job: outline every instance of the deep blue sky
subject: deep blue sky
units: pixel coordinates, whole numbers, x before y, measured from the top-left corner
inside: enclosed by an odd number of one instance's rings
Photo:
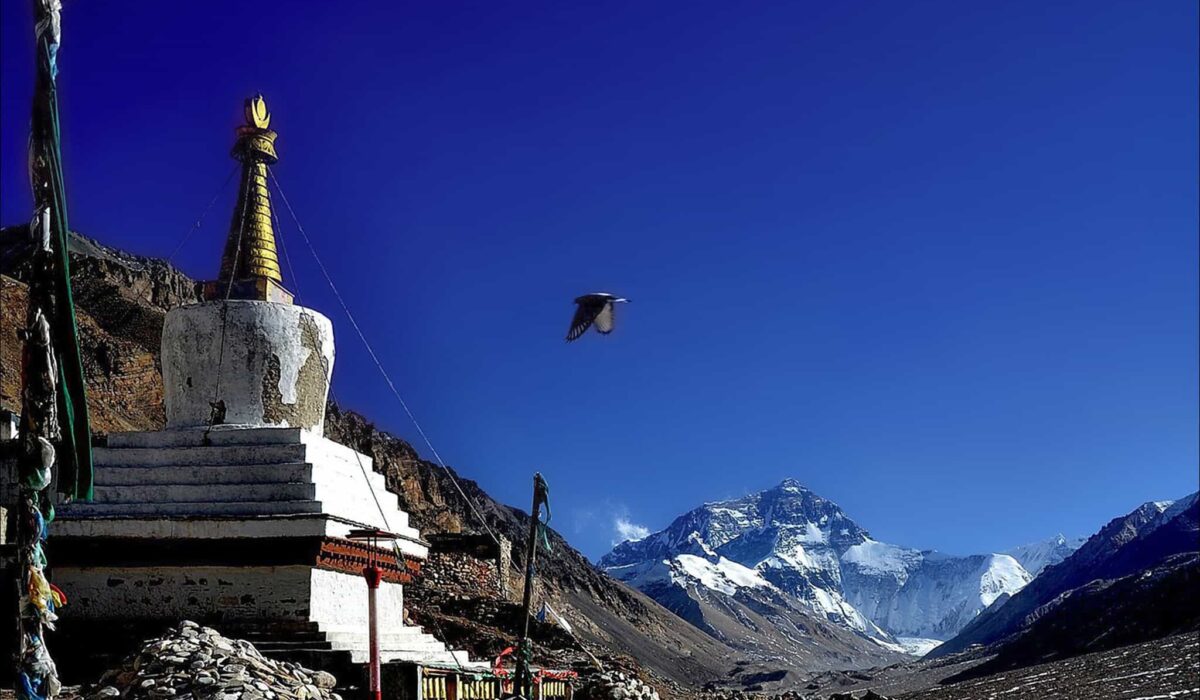
[[[1085,534],[1142,501],[1180,496],[1197,488],[1197,5],[1193,0],[966,3],[524,3],[116,3],[66,1],[60,87],[70,211],[75,229],[136,253],[165,256],[174,248],[232,168],[228,153],[244,96],[262,90],[280,133],[278,175],[348,302],[443,456],[501,500],[527,508],[530,474],[540,468],[551,483],[556,526],[591,557],[609,549],[618,517],[655,529],[702,501],[737,496],[793,476],[842,506],[880,540],[957,552],[994,550],[1055,534]],[[28,216],[25,158],[32,65],[29,2],[3,2],[0,219],[12,224]],[[339,341],[335,383],[342,401],[410,440],[416,433],[380,380],[282,211],[303,298],[335,320]],[[615,335],[563,344],[573,296],[598,288],[628,295]],[[231,185],[176,262],[197,278],[214,277],[234,195]]]

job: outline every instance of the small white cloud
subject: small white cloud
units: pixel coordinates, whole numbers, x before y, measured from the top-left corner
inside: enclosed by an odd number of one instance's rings
[[[647,527],[632,522],[624,516],[617,516],[614,521],[614,528],[616,537],[613,541],[614,546],[626,541],[637,541],[646,537],[651,533]]]

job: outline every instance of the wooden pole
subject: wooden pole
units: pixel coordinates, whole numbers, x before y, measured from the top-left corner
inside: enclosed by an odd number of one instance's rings
[[[545,482],[540,473],[534,473],[534,490],[527,541],[526,553],[524,589],[521,612],[522,618],[522,630],[517,652],[514,692],[525,698],[532,697],[532,672],[530,666],[531,645],[529,635],[534,575],[537,545],[537,537],[541,504],[546,498],[547,490]]]

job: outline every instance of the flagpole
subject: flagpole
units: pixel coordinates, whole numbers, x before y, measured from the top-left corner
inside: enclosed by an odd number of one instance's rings
[[[540,473],[534,473],[534,491],[531,509],[526,551],[524,587],[521,614],[522,627],[517,649],[514,693],[526,699],[531,698],[533,693],[533,678],[531,666],[532,647],[529,632],[539,527],[541,523],[540,516],[540,507],[548,500],[548,486]]]
[[[26,325],[22,331],[22,408],[17,469],[19,483],[17,537],[18,652],[15,661],[15,692],[21,700],[49,700],[61,690],[57,669],[46,645],[45,632],[54,629],[57,608],[66,603],[64,595],[46,579],[46,542],[54,511],[53,483],[67,499],[92,497],[90,430],[69,271],[68,227],[62,169],[56,88],[57,54],[61,37],[60,0],[33,0],[37,58],[37,78],[33,103],[29,173],[35,207],[30,227],[31,250]]]

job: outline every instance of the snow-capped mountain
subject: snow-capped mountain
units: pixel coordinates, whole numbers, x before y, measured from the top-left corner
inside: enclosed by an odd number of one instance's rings
[[[1064,560],[1080,547],[1088,539],[1083,537],[1068,538],[1060,533],[1054,537],[1044,541],[1025,544],[1011,549],[1004,552],[1017,560],[1030,575],[1036,577],[1047,567],[1058,563]]]
[[[808,606],[777,588],[758,571],[714,553],[696,537],[685,544],[686,551],[668,559],[647,561],[611,567],[610,572],[647,594],[669,610],[711,636],[741,651],[753,660],[806,669],[824,669],[886,665],[901,659],[902,648],[884,641],[869,639],[814,614]]]
[[[947,640],[1000,596],[1013,594],[1032,578],[1012,556],[997,554],[958,557],[877,542],[837,506],[790,479],[771,489],[733,500],[705,504],[677,518],[665,529],[638,540],[621,543],[600,561],[600,567],[658,599],[674,594],[670,589],[703,589],[709,594],[735,595],[749,590],[783,594],[818,617],[892,649],[929,647],[927,640]]]

